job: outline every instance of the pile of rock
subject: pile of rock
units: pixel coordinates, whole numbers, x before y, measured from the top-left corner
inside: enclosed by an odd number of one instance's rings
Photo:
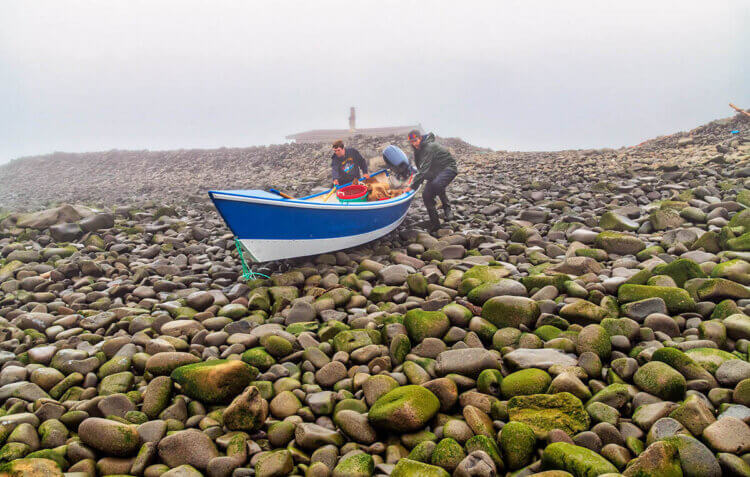
[[[208,204],[182,203],[172,207],[145,202],[103,211],[68,205],[39,212],[6,216],[0,225],[0,471],[13,475],[274,476],[488,476],[497,475],[590,476],[603,474],[685,476],[749,475],[750,427],[750,143],[737,139],[727,144],[718,132],[703,143],[662,148],[656,155],[634,149],[537,153],[466,153],[459,156],[463,171],[449,192],[457,201],[456,218],[432,236],[413,226],[424,214],[415,207],[397,232],[358,249],[263,265],[270,278],[243,282],[232,236]]]
[[[330,186],[331,180],[330,162],[331,144],[286,144],[245,148],[225,148],[208,150],[144,151],[126,151],[116,150],[92,153],[56,153],[49,155],[17,159],[0,167],[0,206],[11,209],[34,210],[62,202],[84,203],[102,208],[120,205],[135,205],[149,199],[168,206],[207,201],[207,191],[213,189],[240,189],[277,187],[292,195],[305,194],[317,186]],[[355,147],[367,158],[382,165],[381,151],[389,144],[397,144],[405,150],[410,147],[405,137],[377,137],[353,136],[346,145]],[[481,150],[457,139],[451,139],[447,143],[461,154]]]

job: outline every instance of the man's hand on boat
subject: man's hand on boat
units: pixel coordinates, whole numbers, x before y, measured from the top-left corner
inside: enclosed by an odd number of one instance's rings
[[[411,187],[407,186],[403,191],[403,193],[407,193],[411,191],[412,191]]]

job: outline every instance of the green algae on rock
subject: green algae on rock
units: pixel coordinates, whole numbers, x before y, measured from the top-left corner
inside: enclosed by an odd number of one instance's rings
[[[455,440],[451,438],[442,438],[437,444],[431,456],[431,464],[444,468],[450,472],[454,471],[458,465],[466,456],[466,455],[461,445]]]
[[[482,307],[482,317],[490,322],[499,328],[510,327],[517,328],[521,325],[532,326],[535,321],[540,315],[540,310],[538,305],[535,301],[528,298],[515,296],[497,296],[489,299]]]
[[[536,446],[537,437],[533,429],[525,423],[513,420],[503,427],[499,441],[503,458],[509,470],[517,470],[531,463]]]
[[[368,454],[360,453],[357,454],[346,456],[341,459],[333,470],[332,477],[370,477],[374,470],[374,459]]]
[[[517,396],[510,399],[508,403],[508,412],[510,420],[521,422],[529,426],[540,439],[544,439],[551,429],[561,429],[571,436],[575,434],[589,429],[590,419],[580,400],[569,392],[562,392],[555,394],[538,394],[523,396]]]
[[[190,397],[209,404],[226,402],[243,391],[258,374],[257,369],[239,360],[214,360],[182,366],[174,370],[171,375],[172,380],[180,385],[183,392]]]
[[[686,390],[686,382],[685,377],[672,367],[665,363],[657,361],[651,361],[638,369],[633,377],[634,383],[641,389],[649,393],[669,401],[676,401],[680,400],[684,397]]]
[[[450,326],[450,322],[447,316],[442,311],[426,311],[419,309],[414,309],[407,312],[404,318],[404,323],[410,339],[418,343],[422,341],[426,338],[442,338]]]
[[[450,477],[450,475],[444,468],[405,458],[400,458],[389,476],[394,477]]]
[[[515,396],[538,394],[543,394],[548,388],[552,380],[549,374],[544,370],[532,368],[517,371],[505,377],[501,384],[501,391],[504,398],[509,399]]]
[[[557,469],[569,472],[576,477],[594,477],[604,474],[610,473],[615,474],[618,472],[616,467],[603,457],[595,452],[587,448],[563,442],[557,442],[548,445],[544,450],[542,458],[542,468],[552,470]]]
[[[622,303],[626,303],[656,297],[662,298],[665,302],[670,313],[679,313],[693,311],[695,308],[695,302],[687,291],[680,288],[642,285],[624,284],[618,288],[618,300]]]
[[[620,255],[635,254],[646,248],[645,243],[640,239],[632,235],[614,231],[605,231],[597,235],[594,243],[597,247],[602,249],[609,253],[614,253]]]
[[[683,475],[679,460],[677,448],[672,444],[666,441],[659,441],[652,444],[643,451],[638,457],[631,461],[626,469],[623,473],[623,477],[680,477]]]
[[[368,418],[373,425],[393,431],[404,432],[410,432],[423,428],[434,416],[440,408],[440,402],[434,394],[425,388],[417,385],[409,385],[399,387],[384,394],[373,404],[369,411]]]
[[[721,364],[729,360],[741,359],[740,358],[726,351],[714,348],[694,348],[685,351],[685,354],[705,369],[711,373],[714,374]]]
[[[24,477],[28,476],[49,477],[63,477],[63,472],[57,463],[53,460],[45,458],[23,458],[21,459],[16,459],[0,465],[0,475],[10,477]]]

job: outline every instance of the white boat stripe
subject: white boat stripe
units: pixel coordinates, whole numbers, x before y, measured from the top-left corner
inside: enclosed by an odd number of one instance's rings
[[[262,262],[313,255],[351,248],[374,240],[386,235],[397,228],[405,218],[406,213],[395,222],[385,227],[367,233],[344,237],[320,239],[294,240],[248,239],[240,239],[241,243],[257,262]]]

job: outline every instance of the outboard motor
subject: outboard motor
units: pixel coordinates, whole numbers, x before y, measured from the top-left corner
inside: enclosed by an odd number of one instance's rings
[[[408,178],[413,173],[417,171],[410,165],[409,160],[405,153],[398,147],[394,145],[388,145],[383,152],[383,158],[389,168],[397,175],[399,179],[404,180]]]

